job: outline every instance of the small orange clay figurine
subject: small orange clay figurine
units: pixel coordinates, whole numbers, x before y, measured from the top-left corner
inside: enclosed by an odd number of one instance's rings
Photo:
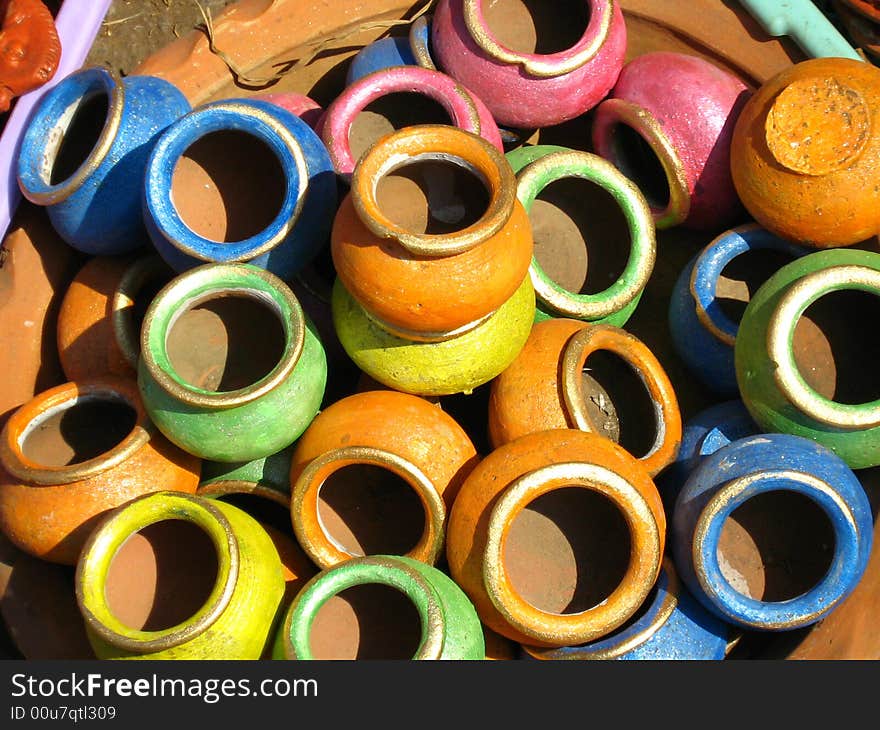
[[[60,61],[61,46],[52,15],[46,6],[39,0],[0,0],[0,16],[2,23],[0,30],[0,112],[6,112],[10,107],[13,98],[42,85],[52,78]]]

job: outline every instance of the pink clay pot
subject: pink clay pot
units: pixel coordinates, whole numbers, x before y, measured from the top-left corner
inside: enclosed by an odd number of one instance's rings
[[[323,108],[311,98],[303,94],[295,92],[279,92],[273,93],[257,94],[254,98],[272,103],[285,109],[306,122],[313,130],[317,130],[324,112]]]

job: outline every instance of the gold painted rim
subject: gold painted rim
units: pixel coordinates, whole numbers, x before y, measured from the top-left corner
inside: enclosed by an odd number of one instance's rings
[[[116,342],[120,352],[133,370],[137,369],[140,352],[140,332],[135,332],[132,313],[136,298],[143,287],[153,280],[161,279],[165,275],[166,281],[173,278],[173,274],[161,258],[153,255],[136,259],[126,268],[113,294],[111,302],[111,324]]]
[[[489,313],[483,317],[453,330],[441,332],[422,332],[400,327],[390,324],[377,316],[366,307],[358,302],[366,317],[378,327],[394,336],[413,342],[430,343],[445,342],[469,333],[484,324],[496,314],[498,310]]]
[[[435,71],[439,70],[434,63],[427,47],[416,43],[416,31],[425,28],[427,33],[427,37],[430,38],[430,29],[428,26],[429,20],[428,16],[421,15],[413,21],[410,27],[408,38],[410,50],[416,60],[418,65],[424,68]]]
[[[241,480],[219,480],[200,484],[196,491],[196,496],[207,498],[221,498],[225,496],[240,495],[252,495],[264,498],[285,508],[286,510],[290,508],[290,497],[283,492],[257,483]]]

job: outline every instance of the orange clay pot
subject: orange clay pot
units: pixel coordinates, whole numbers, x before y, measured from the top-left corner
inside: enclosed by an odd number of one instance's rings
[[[447,513],[464,479],[479,460],[474,447],[464,430],[437,406],[415,396],[391,391],[375,391],[352,395],[331,406],[318,415],[297,443],[291,466],[292,503],[291,512],[295,536],[310,558],[323,569],[360,554],[373,554],[391,550],[386,554],[402,554],[432,565],[442,555]],[[377,475],[389,477],[389,472],[411,488],[419,503],[407,491],[404,498]],[[348,472],[348,482],[340,480],[340,469],[356,466]],[[348,532],[356,541],[343,541],[340,536]],[[418,519],[425,524],[419,535]],[[327,505],[332,503],[333,515],[329,515]],[[336,480],[328,491],[330,477]],[[361,491],[346,491],[353,486]],[[367,475],[364,467],[373,467]]]
[[[337,212],[332,235],[332,254],[337,273],[346,289],[378,324],[393,333],[409,339],[439,340],[455,336],[478,325],[514,295],[528,274],[533,246],[529,218],[515,195],[516,184],[512,169],[499,151],[476,135],[447,126],[427,125],[409,127],[382,138],[364,155],[353,173],[351,192]],[[474,197],[465,191],[450,204],[448,196],[458,194],[438,176],[427,178],[427,223],[418,203],[406,204],[402,195],[387,196],[381,208],[376,193],[382,178],[425,160],[444,165],[443,174],[460,167],[483,182],[489,198],[488,206],[476,222],[455,231],[453,223],[441,233],[425,233],[434,221],[456,216],[455,204],[465,205]]]
[[[639,340],[621,329],[608,325],[594,325],[567,319],[550,319],[535,325],[525,346],[515,361],[492,382],[489,406],[489,436],[495,449],[527,434],[550,429],[575,428],[607,436],[607,426],[596,417],[610,410],[600,397],[586,393],[582,376],[588,356],[599,350],[608,350],[621,358],[633,369],[644,384],[654,408],[656,427],[654,443],[640,461],[652,477],[675,460],[680,445],[682,430],[681,416],[674,389],[663,367],[649,349]],[[625,421],[619,426],[622,434],[628,426]]]
[[[472,600],[483,624],[514,641],[533,646],[566,646],[582,644],[611,632],[633,615],[646,598],[658,576],[664,547],[666,523],[659,492],[643,467],[625,451],[608,440],[577,430],[552,430],[529,435],[505,445],[486,457],[467,478],[451,511],[447,533],[447,555],[451,575]],[[601,517],[568,525],[579,534],[601,531],[610,512],[629,533],[628,550],[623,546],[628,562],[620,580],[603,584],[608,590],[594,596],[587,607],[572,613],[540,608],[528,599],[513,580],[511,529],[531,502],[554,491],[569,492],[572,487],[600,493],[611,503]],[[544,568],[565,559],[573,547],[567,544],[562,551],[533,532],[523,555],[521,541],[516,545],[520,562],[539,574],[531,579],[550,584],[555,580]],[[604,570],[605,548],[590,565],[578,564],[571,586],[577,596],[581,581]]]
[[[12,99],[26,92],[41,86],[53,77],[57,69],[61,54],[61,45],[52,14],[41,0],[8,0],[0,3],[0,21],[2,25],[0,29],[0,113],[5,112],[10,108]]]
[[[763,226],[781,237],[820,248],[853,245],[880,232],[880,149],[880,69],[863,62],[839,58],[824,58],[801,62],[766,82],[744,107],[735,127],[731,150],[731,169],[737,192],[752,216]]]
[[[47,561],[75,565],[82,545],[104,513],[143,494],[164,489],[194,493],[198,484],[200,461],[167,442],[148,419],[134,381],[107,377],[60,385],[36,396],[13,414],[0,434],[0,528],[19,549]]]
[[[57,342],[60,360],[67,379],[71,381],[107,374],[135,378],[140,349],[140,321],[153,295],[175,275],[157,255],[138,258],[94,257],[79,271],[65,294],[58,317]]]

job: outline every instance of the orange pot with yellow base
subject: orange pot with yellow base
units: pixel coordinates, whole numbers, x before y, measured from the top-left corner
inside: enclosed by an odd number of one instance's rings
[[[447,532],[447,556],[451,575],[472,600],[483,623],[508,639],[533,646],[566,646],[582,644],[607,634],[628,620],[644,602],[659,574],[667,525],[658,491],[642,465],[616,444],[595,435],[575,430],[554,430],[531,434],[503,446],[484,459],[464,482],[451,512]]]
[[[497,448],[524,435],[549,429],[572,428],[594,433],[620,443],[638,457],[650,475],[655,476],[675,459],[680,445],[682,429],[681,415],[673,387],[663,367],[644,343],[623,330],[609,325],[594,325],[570,319],[550,319],[535,325],[525,346],[515,361],[492,382],[489,409],[489,432],[492,445]]]

